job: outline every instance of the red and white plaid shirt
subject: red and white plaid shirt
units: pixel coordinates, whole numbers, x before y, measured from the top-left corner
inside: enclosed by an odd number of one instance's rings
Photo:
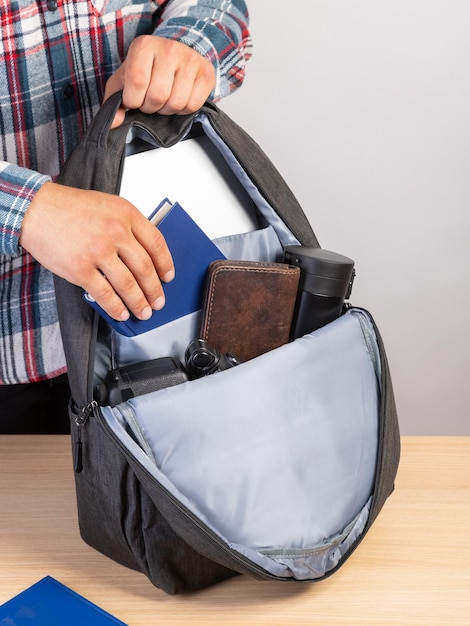
[[[34,195],[44,182],[57,176],[62,165],[83,134],[102,101],[106,80],[120,65],[132,40],[138,35],[152,33],[183,42],[208,58],[216,68],[217,82],[212,98],[217,101],[242,84],[246,61],[251,53],[247,8],[244,0],[159,0],[152,2],[137,0],[0,0],[0,143],[0,237],[0,384],[31,382],[53,377],[66,370],[57,317],[52,276],[19,247],[19,238],[23,217]]]

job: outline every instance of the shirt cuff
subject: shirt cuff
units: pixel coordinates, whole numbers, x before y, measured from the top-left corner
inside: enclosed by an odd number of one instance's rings
[[[0,253],[14,257],[22,254],[19,242],[24,215],[35,195],[45,182],[51,181],[51,177],[39,173],[7,162],[0,161]]]

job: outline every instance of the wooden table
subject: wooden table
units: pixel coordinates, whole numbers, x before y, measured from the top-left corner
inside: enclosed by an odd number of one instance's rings
[[[79,537],[69,439],[65,436],[0,436],[0,604],[46,575],[51,575],[132,626],[199,624],[225,626],[245,624],[250,626],[329,625],[411,625],[462,626],[470,623],[470,437],[403,437],[402,458],[395,490],[372,529],[354,554],[334,576],[315,584],[291,584],[253,581],[240,576],[200,592],[179,596],[169,596],[154,587],[143,575],[122,567],[87,546]]]

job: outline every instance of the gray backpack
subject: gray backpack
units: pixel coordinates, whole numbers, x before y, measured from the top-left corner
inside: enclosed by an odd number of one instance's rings
[[[70,411],[80,532],[84,541],[117,562],[144,573],[154,585],[171,594],[200,589],[238,573],[262,580],[315,582],[333,574],[355,550],[392,492],[399,459],[399,431],[388,364],[380,334],[370,313],[355,305],[347,307],[338,319],[311,333],[225,371],[128,398],[117,404],[95,398],[110,371],[167,356],[181,362],[187,341],[197,332],[200,310],[136,337],[120,336],[85,302],[82,289],[56,278],[56,294],[72,393]],[[104,104],[61,172],[59,183],[118,194],[125,155],[130,148],[168,150],[189,137],[207,136],[252,203],[260,225],[255,231],[215,241],[227,258],[271,263],[282,261],[283,250],[291,244],[321,248],[302,209],[277,170],[256,143],[222,111],[209,103],[193,115],[168,117],[129,111],[122,127],[110,131],[110,125],[121,99],[119,93]],[[154,185],[158,194],[158,174]]]

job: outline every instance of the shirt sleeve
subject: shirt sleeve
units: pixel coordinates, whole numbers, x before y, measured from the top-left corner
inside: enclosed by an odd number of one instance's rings
[[[51,178],[28,169],[2,161],[0,161],[0,253],[15,257],[21,253],[19,241],[23,219],[25,213],[36,192]]]
[[[180,41],[199,52],[212,63],[216,71],[216,85],[210,97],[214,101],[218,101],[238,88],[244,80],[246,62],[251,57],[252,44],[248,28],[249,18],[245,0],[168,0],[159,4],[155,33],[163,37]],[[21,252],[19,241],[24,215],[36,193],[50,177],[10,163],[0,161],[0,254],[18,256]]]
[[[242,84],[245,74],[245,66],[252,53],[252,43],[249,31],[249,16],[245,0],[227,0],[223,2],[219,0],[169,0],[160,11],[159,21],[154,34],[182,42],[194,49],[210,61],[216,70],[216,85],[211,95],[213,102],[227,96]]]

